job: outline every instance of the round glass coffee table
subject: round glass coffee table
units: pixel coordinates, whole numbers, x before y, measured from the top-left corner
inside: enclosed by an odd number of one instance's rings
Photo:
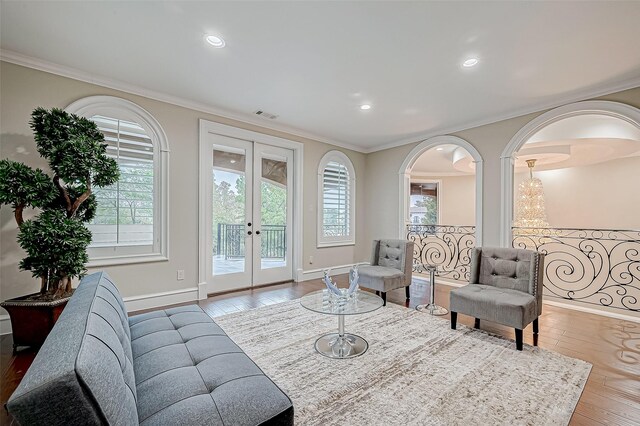
[[[363,338],[354,334],[345,333],[345,316],[362,314],[374,311],[383,306],[382,298],[373,294],[359,290],[356,296],[348,302],[338,303],[332,300],[327,290],[319,290],[303,296],[300,300],[302,306],[311,311],[327,315],[334,315],[338,317],[338,332],[325,334],[319,337],[314,344],[317,352],[330,358],[345,359],[356,357],[366,352],[368,348],[368,342]]]

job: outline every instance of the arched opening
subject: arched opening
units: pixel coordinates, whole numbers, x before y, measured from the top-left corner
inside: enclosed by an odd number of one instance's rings
[[[544,281],[544,298],[591,309],[638,314],[640,307],[640,184],[640,110],[619,103],[591,101],[573,104],[553,110],[532,121],[514,136],[503,155],[503,245],[536,250],[546,254]]]
[[[429,266],[436,267],[438,276],[444,279],[456,282],[468,281],[470,269],[470,250],[482,244],[482,159],[478,151],[470,144],[462,139],[452,136],[438,136],[424,141],[413,149],[402,164],[399,173],[401,201],[400,206],[400,237],[414,241],[414,273],[423,274]]]

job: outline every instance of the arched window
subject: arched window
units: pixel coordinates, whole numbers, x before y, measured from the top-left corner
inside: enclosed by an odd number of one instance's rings
[[[343,153],[339,151],[330,151],[321,159],[318,171],[318,224],[317,247],[325,247],[355,244],[355,170],[349,158]]]
[[[167,259],[167,196],[168,148],[165,133],[155,119],[146,111],[132,102],[119,98],[107,96],[93,96],[76,101],[68,107],[66,111],[86,117],[95,122],[104,135],[107,146],[107,154],[116,160],[120,169],[120,180],[112,186],[95,190],[98,206],[95,218],[87,225],[94,235],[89,249],[90,266],[142,262]]]

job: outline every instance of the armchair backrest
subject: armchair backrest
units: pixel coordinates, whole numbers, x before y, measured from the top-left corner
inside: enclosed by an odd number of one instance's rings
[[[414,243],[406,240],[393,239],[373,240],[373,251],[371,264],[381,266],[397,269],[404,273],[406,278],[411,279],[411,275],[413,263],[413,253]]]
[[[534,251],[521,249],[484,247],[473,249],[471,256],[470,284],[481,284],[522,291],[534,295],[540,304],[542,295],[544,267],[544,254]]]

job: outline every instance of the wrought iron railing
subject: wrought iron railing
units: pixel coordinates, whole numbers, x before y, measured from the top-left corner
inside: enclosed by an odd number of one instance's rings
[[[223,255],[225,259],[242,258],[245,256],[245,247],[244,242],[246,230],[244,224],[233,224],[217,223],[216,245],[214,249],[216,255]],[[262,225],[260,232],[261,238],[261,257],[264,259],[284,259],[286,255],[286,226],[282,225]]]
[[[419,273],[425,273],[428,267],[436,267],[437,275],[459,281],[469,281],[470,272],[471,250],[476,246],[475,231],[475,226],[439,225],[413,225],[407,225],[407,239],[414,242],[414,248],[413,271]]]
[[[513,227],[512,247],[524,248],[538,251],[545,254],[545,264],[544,287],[546,296],[576,301],[599,306],[604,306],[629,311],[640,311],[640,230],[585,229],[563,228],[548,228],[538,229]]]

